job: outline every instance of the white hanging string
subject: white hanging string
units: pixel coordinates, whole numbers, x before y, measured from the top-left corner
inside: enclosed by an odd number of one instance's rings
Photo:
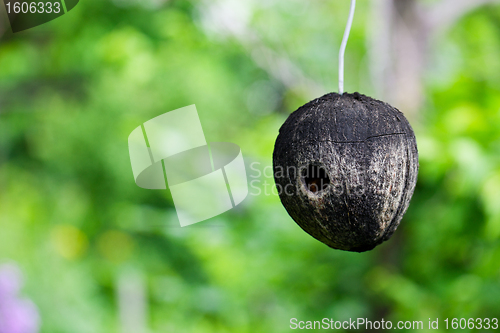
[[[345,52],[350,33],[353,21],[355,10],[356,4],[356,0],[351,0],[350,12],[343,38],[339,54],[339,93],[341,96],[344,92],[344,60]]]

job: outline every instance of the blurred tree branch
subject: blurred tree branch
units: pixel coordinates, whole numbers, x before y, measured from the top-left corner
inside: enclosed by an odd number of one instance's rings
[[[436,4],[424,12],[423,20],[424,19],[428,27],[433,32],[445,29],[451,26],[462,17],[471,11],[481,6],[492,3],[500,4],[500,0],[443,0]]]
[[[489,3],[500,3],[500,0],[444,0],[432,6],[425,6],[418,0],[372,0],[372,23],[367,34],[370,39],[368,49],[371,61],[370,69],[377,98],[386,100],[403,111],[411,118],[416,117],[424,100],[423,77],[427,64],[430,45],[433,36],[451,26],[462,17],[476,8]],[[231,36],[241,43],[255,63],[290,90],[301,91],[311,98],[325,94],[327,90],[304,73],[298,65],[285,56],[286,52],[281,53],[265,44],[258,35],[245,20],[239,20],[240,24],[235,24],[231,8],[223,8],[225,3],[214,4],[205,0],[204,4],[209,8],[204,13],[213,13],[212,22],[217,22],[220,30],[223,34]]]
[[[308,98],[315,98],[326,93],[328,90],[315,81],[307,77],[299,66],[285,56],[280,54],[263,43],[254,32],[251,39],[246,40],[239,39],[241,43],[250,55],[255,64],[268,73],[272,77],[288,89],[295,91],[302,91],[306,94]]]
[[[424,100],[423,77],[427,66],[429,51],[433,36],[456,23],[463,16],[481,6],[491,3],[500,4],[500,0],[444,0],[429,7],[424,6],[417,0],[372,0],[372,13],[371,17],[375,18],[367,35],[370,40],[368,48],[371,59],[371,72],[373,84],[376,88],[377,98],[384,99],[403,111],[411,118],[415,118]]]
[[[288,89],[296,92],[300,92],[310,99],[323,95],[329,91],[320,84],[306,75],[299,65],[293,62],[290,58],[286,56],[286,52],[281,52],[267,45],[260,36],[243,17],[239,17],[235,14],[235,10],[232,6],[233,2],[229,1],[213,1],[203,0],[200,9],[205,21],[218,34],[222,36],[234,38],[246,51],[255,64]],[[246,15],[250,15],[251,10],[248,7]]]

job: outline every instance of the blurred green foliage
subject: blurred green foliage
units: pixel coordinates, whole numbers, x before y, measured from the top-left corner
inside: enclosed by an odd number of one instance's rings
[[[420,178],[410,207],[393,239],[365,254],[350,253],[330,249],[303,232],[287,214],[276,195],[264,193],[273,187],[250,188],[251,195],[236,209],[192,227],[180,228],[169,192],[145,190],[135,186],[128,156],[127,137],[142,122],[165,112],[195,103],[208,140],[238,143],[248,163],[249,179],[274,184],[269,169],[277,131],[290,112],[314,97],[299,89],[290,89],[257,64],[250,51],[237,38],[208,29],[203,19],[206,3],[194,1],[82,1],[73,11],[47,24],[18,34],[6,33],[0,41],[0,260],[16,260],[27,275],[25,292],[41,310],[42,332],[115,332],[120,331],[119,280],[134,273],[145,285],[147,325],[151,332],[289,332],[289,319],[312,320],[366,317],[372,320],[423,320],[426,326],[429,318],[490,318],[500,316],[500,73],[500,8],[490,7],[473,12],[436,40],[426,84],[427,105],[413,122],[420,151]],[[336,90],[336,56],[349,3],[336,1],[306,3],[296,0],[255,4],[247,23],[266,46],[297,64],[311,78],[330,90]],[[360,2],[348,50],[346,90],[369,93],[364,21],[369,20],[366,3]],[[260,177],[255,169],[268,172]]]

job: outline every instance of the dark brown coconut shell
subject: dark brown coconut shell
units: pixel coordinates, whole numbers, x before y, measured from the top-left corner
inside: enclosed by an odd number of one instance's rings
[[[401,112],[388,104],[357,93],[340,95],[336,93],[331,93],[307,103],[292,113],[280,129],[273,154],[274,176],[281,201],[289,214],[301,228],[314,237],[332,248],[359,252],[368,251],[390,238],[398,226],[409,205],[417,181],[418,167],[418,154],[415,136],[410,124]]]

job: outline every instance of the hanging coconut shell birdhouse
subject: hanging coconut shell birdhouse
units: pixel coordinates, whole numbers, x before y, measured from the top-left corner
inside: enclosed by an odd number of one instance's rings
[[[274,177],[281,201],[290,215],[301,228],[314,237],[332,248],[358,252],[368,251],[390,238],[395,231],[408,207],[416,184],[418,171],[418,154],[415,136],[410,124],[401,112],[388,104],[357,93],[344,95],[344,57],[357,1],[351,0],[351,8],[339,54],[339,94],[331,93],[307,103],[291,114],[280,129],[273,155]]]
[[[401,112],[388,104],[357,93],[351,94],[330,93],[308,103],[292,113],[280,129],[276,142],[273,155],[274,177],[281,201],[289,214],[300,227],[315,238],[335,249],[360,252],[367,251],[389,239],[395,231],[408,207],[417,181],[418,165],[418,154],[415,136],[410,124]]]

